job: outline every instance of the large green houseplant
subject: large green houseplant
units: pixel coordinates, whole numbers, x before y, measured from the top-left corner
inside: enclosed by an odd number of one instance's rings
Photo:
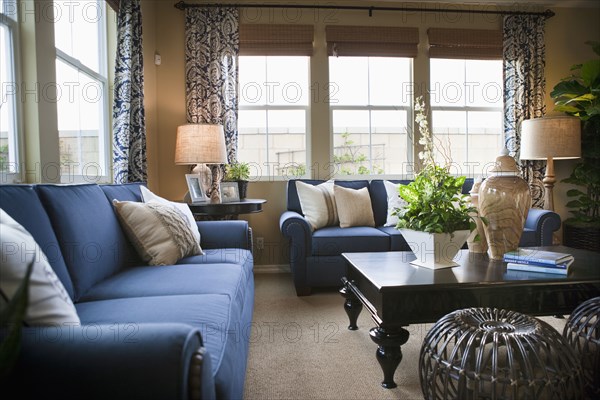
[[[573,216],[564,222],[564,232],[565,244],[575,247],[582,247],[600,251],[600,42],[585,42],[590,45],[599,57],[571,67],[572,74],[562,80],[556,85],[551,93],[556,105],[555,110],[580,118],[582,122],[582,134],[581,138],[582,152],[582,160],[575,167],[570,177],[562,181],[582,187],[581,189],[572,189],[567,192],[567,196],[573,199],[566,204]]]
[[[423,151],[419,154],[422,164],[422,168],[413,181],[405,185],[399,185],[399,196],[407,203],[404,207],[398,208],[393,212],[398,216],[399,221],[396,227],[401,230],[407,241],[416,254],[414,247],[425,247],[425,251],[431,251],[431,247],[427,248],[429,243],[421,242],[431,235],[436,235],[447,238],[446,248],[441,250],[442,254],[435,254],[437,266],[429,268],[440,268],[453,265],[448,246],[460,249],[476,225],[474,217],[478,211],[468,201],[467,196],[462,194],[462,188],[466,178],[464,176],[456,177],[450,174],[450,160],[448,156],[445,165],[438,165],[435,160],[433,137],[429,129],[423,101],[420,96],[415,103],[415,119],[419,127],[421,135],[419,142],[423,147]],[[417,242],[411,242],[412,231],[417,231],[425,234],[415,235]],[[424,266],[424,262],[420,263],[418,258],[416,264]],[[449,256],[444,260],[440,260],[444,255]]]

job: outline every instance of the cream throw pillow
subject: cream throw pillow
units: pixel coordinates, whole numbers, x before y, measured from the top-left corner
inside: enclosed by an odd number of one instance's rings
[[[155,194],[148,189],[144,186],[140,186],[141,194],[144,203],[157,202],[161,204],[168,205],[172,207],[182,215],[187,222],[196,240],[200,244],[201,237],[198,228],[197,224],[193,215],[187,203],[183,203],[173,202],[163,198]]]
[[[33,262],[33,267],[29,283],[29,300],[24,321],[28,325],[80,324],[80,319],[77,314],[75,307],[63,285],[49,264],[46,256],[29,232],[0,208],[0,296],[4,302],[12,299],[22,282],[29,265]]]
[[[334,198],[334,185],[333,181],[328,181],[317,185],[313,185],[298,181],[296,181],[296,187],[300,202],[303,214],[310,224],[313,230],[328,226],[338,225],[339,221]]]
[[[334,195],[340,222],[340,227],[344,228],[356,226],[366,226],[375,227],[374,218],[369,192],[366,187],[357,190],[336,185],[334,186]]]
[[[173,207],[155,202],[145,203],[112,200],[122,226],[133,245],[142,259],[152,265],[170,265],[174,264],[183,257],[201,254],[203,253],[187,222]]]
[[[398,192],[399,184],[395,184],[391,182],[386,180],[384,184],[386,191],[388,208],[387,213],[387,217],[386,222],[384,226],[396,226],[399,221],[397,216],[392,214],[396,208],[404,208],[407,204],[405,200],[400,197]]]

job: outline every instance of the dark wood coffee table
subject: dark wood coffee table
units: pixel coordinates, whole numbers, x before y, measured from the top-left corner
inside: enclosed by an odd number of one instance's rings
[[[408,264],[416,257],[410,252],[343,253],[348,265],[347,277],[342,278],[343,286],[340,292],[346,299],[344,304],[350,323],[348,329],[357,330],[357,317],[364,306],[369,312],[376,325],[370,332],[371,339],[378,345],[376,357],[384,373],[383,387],[392,388],[397,386],[394,381],[394,373],[402,358],[401,347],[409,338],[409,332],[403,327],[417,323],[434,322],[446,314],[458,309],[472,307],[504,308],[535,316],[568,314],[583,301],[600,295],[600,253],[560,246],[538,248],[574,254],[575,260],[567,276],[526,272],[506,271],[506,263],[499,261],[490,261],[487,255],[471,253],[462,249],[457,260],[459,266],[436,271]]]

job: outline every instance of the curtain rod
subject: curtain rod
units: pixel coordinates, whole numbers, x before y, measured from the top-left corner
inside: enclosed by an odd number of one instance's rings
[[[369,6],[328,5],[272,4],[241,4],[237,3],[223,4],[209,4],[187,3],[183,0],[173,5],[176,9],[183,10],[189,8],[200,8],[204,7],[211,8],[223,8],[227,7],[244,8],[280,8],[303,9],[317,9],[340,10],[353,10],[368,11],[370,18],[374,11],[392,11],[425,12],[451,12],[473,14],[517,15],[523,15],[544,16],[547,20],[555,15],[552,10],[548,9],[542,12],[512,11],[507,10],[503,11],[488,10],[454,9],[442,8],[432,9],[417,7],[391,7]]]

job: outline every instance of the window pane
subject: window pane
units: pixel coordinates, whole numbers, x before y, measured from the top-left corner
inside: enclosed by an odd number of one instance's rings
[[[401,105],[406,106],[410,105],[412,94],[410,61],[408,58],[372,57],[369,60],[370,104],[374,105],[393,106]]]
[[[266,105],[266,97],[265,82],[267,81],[266,76],[266,57],[262,56],[241,56],[239,59],[239,79],[240,97],[239,102],[240,106],[247,105]]]
[[[431,83],[430,94],[430,101],[432,106],[444,105],[457,106],[465,106],[464,88],[465,76],[465,60],[439,59],[430,59],[430,66]]]
[[[107,173],[102,156],[104,149],[103,104],[104,104],[102,83],[93,79],[80,71],[57,59],[56,66],[59,92],[57,104],[61,168],[62,175],[99,175]]]
[[[274,56],[267,58],[267,74],[268,80],[264,87],[267,89],[267,98],[268,104],[275,105],[300,105],[307,106],[309,102],[308,83],[309,57],[284,57]]]
[[[455,165],[464,166],[464,163],[467,159],[467,115],[466,111],[436,111],[434,110],[432,114],[432,132],[434,136],[435,160],[443,165],[448,161],[452,161]]]
[[[368,57],[329,57],[330,83],[330,101],[332,105],[367,105],[369,100],[368,71]]]
[[[105,10],[103,6],[103,2],[92,0],[85,0],[69,2],[54,0],[55,42],[56,47],[70,56],[78,60],[83,64],[96,72],[100,73],[100,57],[101,39],[99,27],[102,27],[105,22],[104,16]]]
[[[407,112],[403,110],[398,111],[371,111],[372,137],[372,157],[371,174],[398,174],[403,173],[406,166],[408,149],[407,134]]]
[[[502,138],[502,111],[494,112],[468,112],[467,118],[468,128],[468,141],[469,155],[468,160],[471,164],[476,176],[484,173],[486,164],[492,163],[499,154],[500,149],[503,147]]]
[[[267,112],[268,124],[268,137],[269,161],[275,163],[276,168],[275,175],[294,175],[293,170],[306,162],[306,112],[303,110],[272,110]]]
[[[336,173],[344,175],[370,174],[370,140],[369,117],[369,111],[365,111],[333,110],[333,122],[334,162],[336,165]]]
[[[466,66],[467,97],[467,105],[471,106],[490,107],[502,107],[503,93],[502,60],[466,60]]]

